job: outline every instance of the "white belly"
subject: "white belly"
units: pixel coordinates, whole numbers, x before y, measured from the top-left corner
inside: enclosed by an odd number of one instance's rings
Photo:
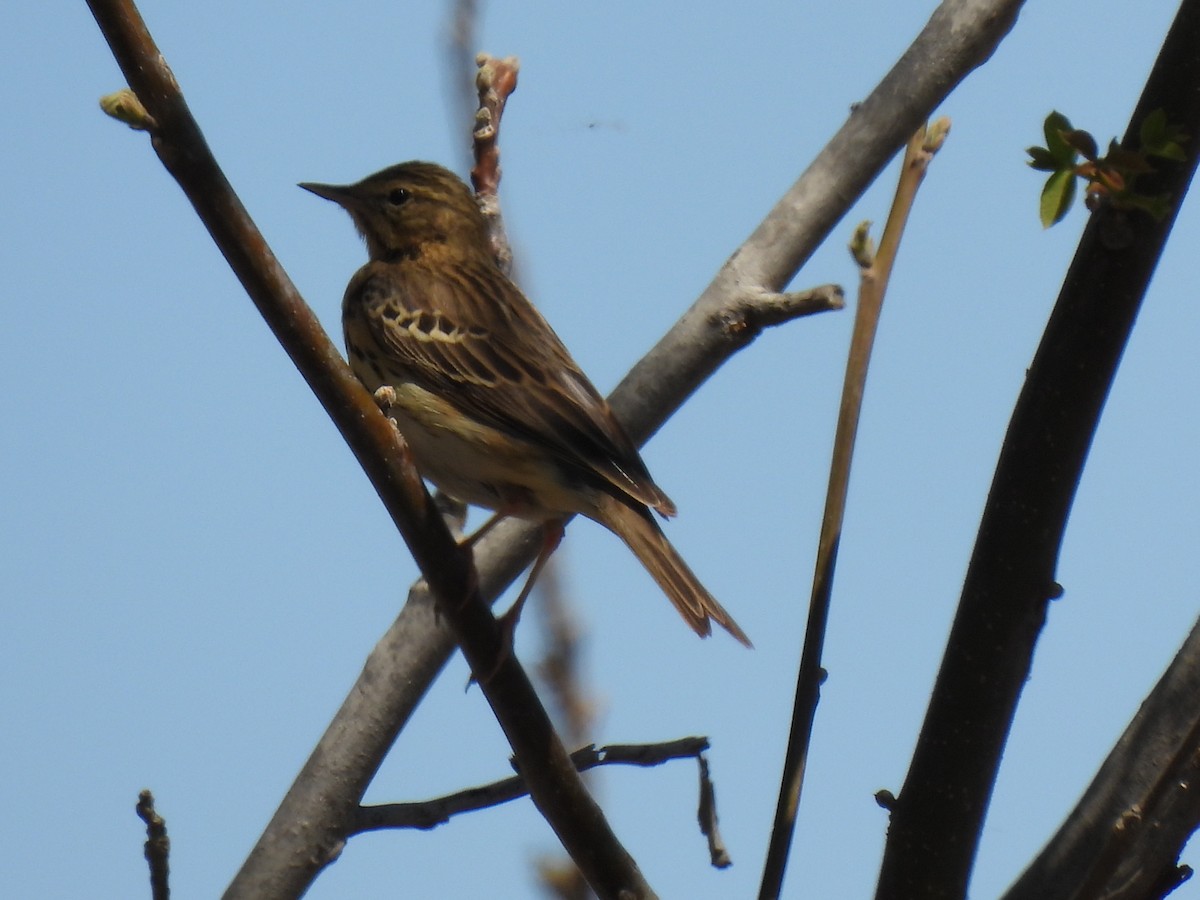
[[[414,384],[396,386],[396,402],[387,412],[405,439],[421,474],[447,493],[463,502],[537,520],[569,513],[589,513],[594,509],[586,490],[568,486],[562,472],[552,459],[532,446],[475,421],[462,418],[447,402]]]

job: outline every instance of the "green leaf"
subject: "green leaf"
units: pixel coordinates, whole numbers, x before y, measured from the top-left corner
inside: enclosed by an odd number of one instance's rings
[[[1073,129],[1063,135],[1063,140],[1087,159],[1093,161],[1097,158],[1098,152],[1096,141],[1090,133],[1084,130]]]
[[[1067,168],[1074,165],[1077,153],[1068,141],[1065,136],[1074,131],[1068,119],[1059,112],[1055,111],[1049,114],[1044,122],[1043,128],[1047,149],[1057,162],[1059,168]]]
[[[1051,153],[1046,148],[1035,146],[1027,148],[1027,152],[1031,158],[1028,163],[1033,169],[1041,171],[1055,171],[1059,168],[1057,163]]]
[[[1046,182],[1041,195],[1039,212],[1043,228],[1049,228],[1064,218],[1073,201],[1076,188],[1074,173],[1068,170],[1061,170],[1053,172]]]

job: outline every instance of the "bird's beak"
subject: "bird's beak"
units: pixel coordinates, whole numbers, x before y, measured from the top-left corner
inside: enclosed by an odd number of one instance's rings
[[[336,203],[345,208],[349,208],[354,205],[355,195],[351,186],[344,186],[315,183],[300,183],[298,186],[318,196]]]

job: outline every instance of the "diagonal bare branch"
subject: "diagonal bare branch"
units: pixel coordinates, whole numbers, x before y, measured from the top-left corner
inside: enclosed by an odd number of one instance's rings
[[[1200,821],[1200,707],[1194,701],[1200,694],[1200,624],[1196,623],[1165,673],[1123,733],[1080,800],[1059,830],[1004,896],[1002,900],[1082,900],[1093,897],[1158,897],[1170,892],[1162,888],[1189,876],[1178,863],[1182,851]]]

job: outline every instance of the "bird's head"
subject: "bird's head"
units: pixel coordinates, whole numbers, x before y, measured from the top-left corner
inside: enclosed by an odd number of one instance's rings
[[[414,161],[395,165],[348,186],[301,182],[299,186],[346,209],[366,243],[371,260],[381,260],[420,252],[430,244],[442,245],[451,252],[489,252],[487,225],[468,186],[447,169],[432,163]]]

